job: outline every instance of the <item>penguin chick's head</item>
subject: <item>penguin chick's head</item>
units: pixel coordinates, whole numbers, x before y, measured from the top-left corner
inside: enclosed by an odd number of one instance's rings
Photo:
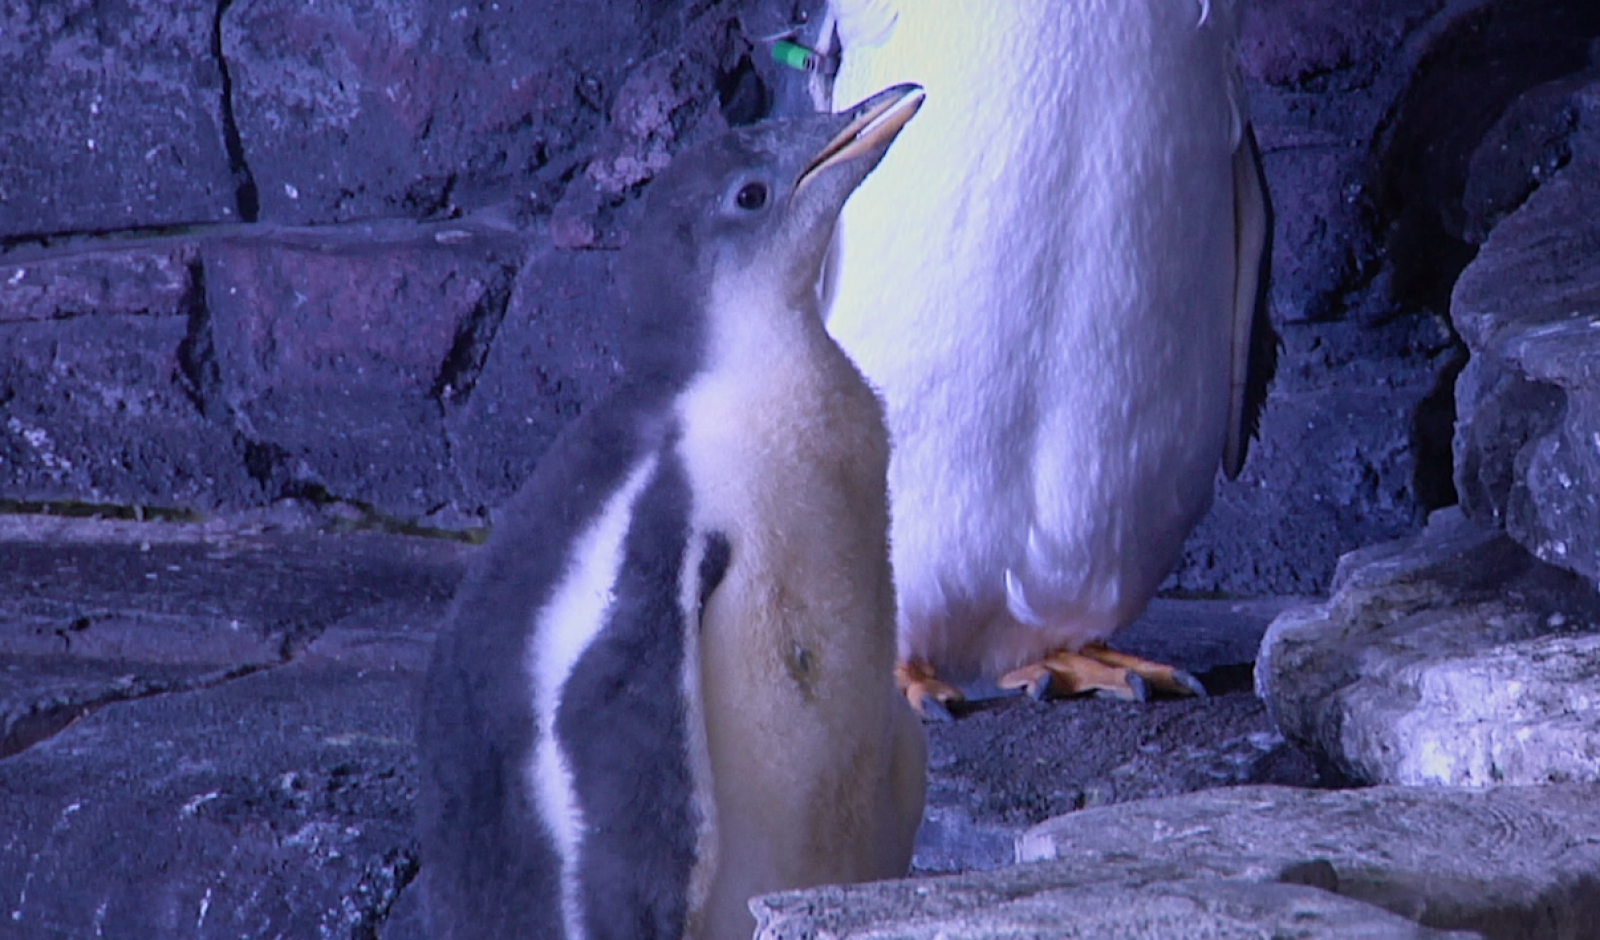
[[[646,331],[644,356],[647,360],[683,343],[681,316],[704,309],[711,285],[719,278],[738,276],[778,294],[792,306],[810,305],[837,218],[847,198],[877,165],[900,130],[922,105],[922,88],[905,83],[889,88],[840,113],[811,115],[738,128],[683,153],[651,184],[643,217],[628,245],[622,276],[638,327]]]

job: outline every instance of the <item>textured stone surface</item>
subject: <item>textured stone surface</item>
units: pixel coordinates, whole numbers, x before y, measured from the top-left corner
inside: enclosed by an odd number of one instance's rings
[[[1352,4],[1315,0],[1246,4],[1243,8],[1241,47],[1254,121],[1277,214],[1272,293],[1274,310],[1283,320],[1328,319],[1359,270],[1372,264],[1375,233],[1369,217],[1376,213],[1378,174],[1371,147],[1390,119],[1388,113],[1407,89],[1416,58],[1458,13],[1442,0],[1365,0]]]
[[[623,370],[616,350],[622,327],[617,298],[611,284],[612,252],[575,252],[534,249],[524,258],[499,326],[484,345],[479,371],[471,386],[442,397],[450,452],[456,464],[465,503],[475,509],[500,506],[525,480],[548,444],[585,405],[607,392]]]
[[[1452,509],[1437,514],[1418,538],[1357,551],[1342,560],[1331,600],[1284,613],[1268,629],[1255,670],[1258,689],[1284,736],[1314,751],[1343,774],[1366,783],[1489,785],[1497,783],[1600,782],[1600,644],[1600,596],[1579,577],[1537,561],[1504,535],[1480,528]]]
[[[409,831],[414,771],[409,745],[414,693],[437,621],[472,549],[454,542],[349,530],[310,531],[292,506],[281,505],[246,522],[149,523],[0,515],[0,793],[0,831],[17,834],[0,845],[0,922],[25,924],[24,938],[70,936],[192,937],[347,936],[425,938],[415,902],[404,889],[420,863]],[[931,725],[931,809],[917,851],[917,867],[928,872],[1008,863],[1018,832],[1074,808],[1252,781],[1315,783],[1311,764],[1271,732],[1263,707],[1248,691],[1248,660],[1276,603],[1165,601],[1123,636],[1129,649],[1183,663],[1207,681],[1215,697],[1134,704],[1084,699],[1043,705],[1021,697],[982,703],[957,725]]]
[[[1024,866],[985,875],[926,882],[894,882],[864,887],[768,896],[751,902],[759,920],[756,940],[866,940],[943,940],[947,938],[1010,940],[1065,940],[1113,937],[1135,940],[1244,940],[1291,936],[1301,940],[1467,940],[1480,935],[1429,929],[1376,908],[1302,885],[1205,879],[1171,870],[1140,883],[1122,883],[1115,879],[1085,883],[1067,866]]]
[[[311,237],[302,245],[284,239],[218,240],[205,245],[207,331],[216,379],[205,388],[205,405],[212,414],[228,416],[258,451],[256,471],[279,496],[315,492],[373,503],[385,511],[414,518],[460,501],[444,426],[443,399],[469,392],[505,311],[517,259],[514,246],[481,231],[449,226],[381,244]]]
[[[162,506],[208,506],[220,501],[246,502],[259,499],[259,490],[241,463],[231,427],[208,421],[195,407],[195,389],[187,369],[199,288],[197,254],[191,242],[159,240],[74,254],[16,253],[0,261],[0,498],[39,501],[62,500]]]
[[[0,853],[0,932],[19,937],[376,937],[392,903],[418,868],[411,837],[411,721],[415,683],[425,662],[431,630],[460,571],[460,546],[373,535],[289,535],[237,527],[4,519],[0,642],[0,825],[8,834]]]
[[[1494,940],[1577,940],[1600,931],[1600,839],[1600,790],[1591,784],[1470,790],[1443,787],[1321,791],[1265,786],[1237,787],[1092,809],[1047,821],[1024,834],[1016,844],[1020,866],[991,872],[784,893],[753,901],[764,938],[993,936],[1082,937],[1485,937]]]
[[[16,148],[0,148],[0,189],[13,175],[41,207],[23,227],[37,242],[10,246],[0,224],[0,275],[52,263],[56,285],[0,283],[0,322],[22,320],[1,349],[0,402],[15,401],[21,425],[0,432],[5,497],[256,508],[287,496],[350,502],[431,525],[471,526],[511,491],[562,424],[610,385],[619,369],[608,250],[625,244],[641,192],[674,152],[729,122],[758,118],[781,80],[756,37],[781,29],[795,5],[767,0],[662,5],[626,0],[519,5],[476,0],[440,8],[410,0],[343,0],[311,6],[256,0],[156,11],[122,0],[9,13],[2,45],[28,77],[5,105]],[[1534,116],[1569,71],[1583,16],[1541,14],[1485,34],[1484,17],[1515,0],[1297,0],[1247,4],[1241,51],[1279,219],[1272,306],[1285,338],[1283,365],[1244,479],[1221,485],[1216,509],[1191,539],[1169,588],[1234,596],[1322,591],[1340,552],[1414,530],[1425,508],[1447,502],[1453,336],[1403,284],[1425,278],[1391,264],[1386,232],[1410,232],[1402,176],[1428,167],[1429,119],[1482,60],[1514,64],[1495,73],[1495,96]],[[1525,135],[1515,114],[1481,124],[1497,148],[1472,165],[1473,219],[1509,212],[1528,187],[1522,156],[1560,160],[1560,111]],[[83,252],[132,256],[151,247],[144,237],[116,245],[81,232],[242,219],[270,224],[173,232],[200,260],[171,271],[89,268]],[[42,349],[74,347],[101,329],[144,359],[139,368],[74,384],[37,378]],[[133,161],[124,145],[89,164],[74,156],[97,121],[113,121],[126,139],[170,141]],[[159,403],[160,420],[106,421],[90,392],[96,383]],[[173,313],[158,327],[98,326],[132,303]],[[475,233],[452,244],[422,244],[441,229],[396,230],[423,218]],[[1553,53],[1534,60],[1502,50],[1502,35]],[[131,202],[107,216],[114,180]],[[303,361],[314,342],[326,361]]]
[[[1451,316],[1473,355],[1458,384],[1459,415],[1455,440],[1457,485],[1465,512],[1484,524],[1499,527],[1544,560],[1600,582],[1600,262],[1600,119],[1600,78],[1544,103],[1577,124],[1572,136],[1564,141],[1571,160],[1495,229],[1456,286]]]
[[[1324,591],[1340,553],[1415,530],[1427,508],[1448,500],[1449,471],[1448,417],[1434,435],[1420,434],[1419,417],[1433,409],[1440,372],[1450,364],[1454,338],[1425,305],[1394,291],[1394,272],[1383,246],[1385,230],[1399,210],[1386,186],[1385,143],[1414,80],[1416,64],[1464,17],[1468,4],[1429,0],[1297,0],[1243,5],[1241,48],[1250,101],[1276,218],[1270,305],[1284,343],[1276,378],[1244,475],[1236,482],[1219,482],[1216,506],[1190,539],[1168,588],[1199,592],[1303,594]],[[1327,460],[1305,460],[1307,453],[1331,455]]]
[[[1600,929],[1600,838],[1600,787],[1576,785],[1479,789],[1385,787],[1347,791],[1311,791],[1272,787],[1244,787],[1110,807],[1053,820],[1028,832],[1018,843],[1019,861],[1054,859],[1113,881],[1159,865],[1258,881],[1263,876],[1306,883],[1378,906],[1431,927],[1474,931],[1496,940],[1525,940],[1588,937]]]
[[[1433,318],[1419,316],[1372,322],[1288,323],[1281,328],[1284,350],[1257,441],[1252,446],[1248,464],[1237,482],[1219,479],[1215,504],[1187,542],[1181,562],[1164,587],[1192,593],[1313,594],[1324,590],[1341,553],[1413,531],[1423,517],[1416,492],[1420,456],[1411,429],[1418,410],[1435,386],[1435,371],[1449,355],[1451,338],[1443,323]]]
[[[730,29],[730,3],[697,18],[634,0],[613,0],[600,9],[588,0],[572,0],[526,5],[475,0],[445,5],[402,0],[360,0],[311,6],[282,0],[252,0],[231,5],[223,19],[223,51],[231,65],[240,141],[260,192],[261,218],[304,225],[378,216],[438,217],[517,197],[533,210],[550,211],[575,171],[588,167],[590,175],[628,188],[664,167],[675,132],[703,116],[721,71],[732,69],[740,45]],[[678,75],[637,95],[652,103],[631,113],[653,113],[662,93],[680,100],[659,110],[663,120],[675,117],[679,127],[638,127],[637,146],[593,160],[588,150],[639,85],[637,64],[657,54],[678,65]],[[691,98],[697,106],[673,116]]]
[[[49,3],[6,3],[0,14],[0,144],[0,243],[11,237],[132,228],[237,219],[235,184],[224,140],[222,71],[212,49],[217,4],[163,0],[67,0]]]
[[[1015,838],[1027,828],[1050,817],[1087,807],[1243,783],[1317,784],[1319,776],[1308,758],[1271,731],[1262,703],[1250,692],[1250,663],[1269,620],[1289,602],[1157,601],[1141,620],[1117,636],[1118,647],[1152,659],[1180,664],[1202,680],[1212,697],[1203,701],[1166,699],[1137,703],[1090,699],[1039,703],[1020,697],[974,702],[955,723],[928,723],[930,780],[924,824],[918,836],[914,868],[925,873],[997,868],[1012,862]]]

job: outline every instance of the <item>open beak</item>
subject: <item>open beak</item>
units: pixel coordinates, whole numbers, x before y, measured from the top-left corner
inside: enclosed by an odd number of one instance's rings
[[[874,151],[880,152],[889,145],[909,120],[915,115],[926,98],[922,86],[908,83],[894,86],[878,93],[845,112],[849,118],[843,129],[834,136],[803,170],[796,184],[797,192],[820,171]]]

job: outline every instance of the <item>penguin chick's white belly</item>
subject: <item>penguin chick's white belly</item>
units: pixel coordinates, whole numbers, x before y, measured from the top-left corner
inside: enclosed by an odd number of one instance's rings
[[[889,479],[894,500],[893,557],[900,603],[900,655],[928,660],[952,678],[1001,673],[1053,649],[1101,639],[1139,614],[1175,560],[1185,536],[1208,507],[1225,434],[1235,264],[1231,156],[1241,121],[1230,99],[1232,11],[1216,0],[1205,13],[1195,0],[1092,2],[926,0],[899,5],[899,19],[881,48],[846,46],[835,98],[852,101],[862,89],[913,78],[928,89],[923,111],[844,210],[842,256],[828,327],[884,395],[895,448]],[[1007,610],[1007,572],[1029,611]]]
[[[912,839],[921,814],[925,758],[921,727],[893,687],[894,602],[887,547],[887,437],[878,400],[842,352],[826,336],[815,313],[802,335],[777,335],[764,325],[784,318],[752,315],[710,317],[719,326],[713,354],[728,358],[699,377],[683,396],[681,455],[695,495],[694,527],[727,534],[731,549],[728,571],[703,612],[701,646],[704,706],[717,813],[717,871],[708,902],[713,937],[749,936],[754,927],[744,903],[754,894],[806,885],[899,877],[909,865]],[[729,335],[722,324],[749,326],[748,335]],[[743,304],[737,294],[713,302]]]

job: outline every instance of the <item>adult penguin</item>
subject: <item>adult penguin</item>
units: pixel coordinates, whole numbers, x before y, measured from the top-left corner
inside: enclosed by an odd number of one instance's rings
[[[1233,0],[1010,0],[830,0],[841,60],[832,92],[845,100],[862,89],[912,79],[927,87],[928,105],[842,216],[828,327],[885,397],[894,450],[890,473],[901,687],[920,710],[938,712],[962,696],[954,684],[984,678],[1040,696],[1097,690],[1140,700],[1152,689],[1202,695],[1201,685],[1181,670],[1114,652],[1104,642],[1142,613],[1212,501],[1215,471],[1240,472],[1275,360],[1276,341],[1266,320],[1263,289],[1270,247],[1270,209],[1244,101]]]

